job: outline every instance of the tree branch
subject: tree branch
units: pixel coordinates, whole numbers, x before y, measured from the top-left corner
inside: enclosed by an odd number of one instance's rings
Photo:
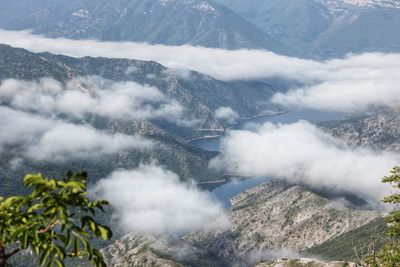
[[[60,224],[60,220],[56,220],[56,221],[50,224],[45,228],[41,230],[40,230],[37,232],[41,234],[46,232],[52,229],[57,225]]]

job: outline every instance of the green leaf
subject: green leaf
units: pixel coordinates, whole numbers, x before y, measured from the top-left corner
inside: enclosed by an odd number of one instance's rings
[[[31,213],[34,211],[36,211],[44,208],[44,205],[42,204],[36,204],[32,206],[28,209],[28,211],[26,212]]]
[[[56,259],[54,260],[58,267],[65,267],[64,263],[58,259]]]
[[[74,181],[74,180],[72,181],[68,181],[65,186],[66,187],[67,187],[78,190],[79,191],[84,190],[85,188],[85,184],[83,182],[79,181]]]
[[[40,258],[40,261],[39,262],[40,266],[44,266],[46,263],[49,257],[52,250],[52,248],[47,248],[42,254]]]
[[[65,245],[67,249],[71,244],[72,242],[71,234],[70,230],[67,231],[66,241]]]
[[[109,227],[101,225],[98,225],[97,227],[100,232],[100,235],[103,240],[107,240],[111,238],[112,237],[112,233]]]
[[[24,177],[24,185],[28,187],[34,185],[40,184],[45,182],[45,181],[44,177],[40,174],[29,174]]]
[[[28,248],[28,242],[29,234],[28,230],[25,230],[23,233],[22,244],[22,248],[24,249]]]
[[[75,237],[74,242],[74,251],[75,255],[78,255],[80,250],[80,248],[79,241],[77,237]]]

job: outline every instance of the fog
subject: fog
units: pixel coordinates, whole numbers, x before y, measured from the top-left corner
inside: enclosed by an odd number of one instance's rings
[[[221,205],[213,199],[209,193],[201,191],[192,184],[181,182],[178,175],[154,163],[147,165],[141,165],[137,169],[116,171],[105,179],[99,181],[91,190],[91,194],[97,198],[104,198],[109,200],[116,211],[115,215],[121,229],[125,232],[136,232],[149,234],[170,235],[180,235],[195,230],[210,230],[221,229],[227,227],[229,223]]]
[[[39,113],[47,116],[56,115],[63,115],[80,119],[85,118],[88,114],[97,115],[112,119],[135,120],[161,118],[173,121],[179,120],[184,108],[175,100],[170,98],[164,94],[157,88],[138,84],[134,82],[115,82],[96,76],[89,77],[77,77],[68,81],[64,84],[52,78],[42,78],[38,81],[24,81],[12,79],[8,79],[1,82],[0,87],[0,104],[7,104],[16,110],[20,110]]]
[[[278,77],[295,80],[303,84],[301,88],[295,89],[286,94],[279,94],[272,98],[274,102],[290,107],[295,106],[345,111],[357,111],[364,110],[373,106],[390,106],[399,105],[399,97],[397,93],[399,89],[400,83],[397,78],[400,71],[400,54],[367,53],[363,54],[349,54],[342,58],[320,61],[284,56],[263,50],[250,50],[244,49],[231,51],[221,49],[187,46],[150,45],[145,43],[123,42],[102,42],[94,40],[73,40],[60,38],[52,39],[32,34],[28,31],[8,31],[0,30],[0,43],[5,43],[17,47],[22,47],[34,52],[49,52],[68,55],[75,57],[92,56],[96,57],[125,58],[155,61],[173,69],[184,77],[188,77],[188,70],[195,70],[225,81],[241,79],[261,79]]]
[[[34,161],[40,161],[55,162],[66,161],[70,159],[97,157],[118,153],[123,151],[149,149],[153,148],[154,142],[146,139],[138,135],[127,135],[119,133],[109,133],[94,128],[87,124],[74,124],[63,121],[12,109],[8,107],[0,106],[0,125],[4,130],[0,131],[0,151],[7,152],[6,148],[18,147],[22,154],[18,156],[26,157]]]
[[[272,97],[272,102],[283,105],[288,108],[308,108],[331,111],[354,112],[366,111],[382,107],[396,108],[400,107],[400,80],[394,75],[383,75],[379,78],[370,77],[359,80],[348,80],[328,81],[308,87],[292,90],[287,93],[278,93]]]
[[[295,183],[301,183],[318,188],[328,188],[332,190],[351,192],[358,194],[366,199],[372,204],[377,204],[385,194],[390,193],[390,186],[383,184],[380,178],[388,174],[392,167],[400,162],[400,155],[389,152],[376,152],[366,148],[355,148],[347,146],[343,141],[335,138],[313,125],[305,121],[300,121],[296,123],[283,125],[269,123],[256,127],[252,130],[237,130],[231,131],[222,140],[221,155],[210,164],[214,167],[222,168],[231,172],[247,176],[269,176]]]
[[[238,113],[234,111],[231,107],[220,107],[215,111],[215,115],[217,119],[224,121],[230,124],[232,124],[236,122],[240,117]]]

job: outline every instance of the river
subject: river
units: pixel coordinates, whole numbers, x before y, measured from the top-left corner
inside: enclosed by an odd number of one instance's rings
[[[262,124],[267,122],[276,123],[288,124],[296,122],[300,120],[305,120],[315,124],[330,121],[345,119],[348,114],[335,112],[326,112],[311,110],[300,110],[298,111],[291,111],[284,113],[253,118],[242,121],[235,126],[234,129],[244,129],[249,124]],[[268,177],[253,177],[255,178],[243,179],[236,179],[234,178],[230,181],[213,188],[212,193],[216,198],[222,202],[225,208],[230,208],[230,199],[234,196],[244,191],[260,184],[269,179]],[[220,151],[220,141],[222,137],[214,137],[212,138],[206,138],[194,140],[189,143],[193,145],[209,151]]]

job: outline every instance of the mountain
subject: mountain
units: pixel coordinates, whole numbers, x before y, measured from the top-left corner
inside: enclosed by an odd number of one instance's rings
[[[106,247],[101,251],[109,266],[122,267],[136,266],[147,267],[155,266],[166,267],[178,267],[182,266],[203,267],[221,267],[228,266],[213,255],[203,248],[195,245],[188,241],[181,239],[170,237],[170,238],[151,236],[146,237],[139,234],[131,233],[110,245]]]
[[[342,266],[351,267],[358,267],[359,265],[355,263],[350,262],[338,261],[333,262],[323,261],[317,259],[307,258],[303,258],[301,259],[292,259],[294,260],[283,259],[270,262],[264,262],[256,265],[255,267],[294,267],[292,266],[299,267],[344,267]]]
[[[400,150],[400,110],[392,109],[386,109],[377,112],[370,115],[341,122],[330,129],[333,135],[343,139],[351,145],[356,146],[367,146],[379,150],[385,150],[399,152]]]
[[[131,135],[139,134],[151,140],[164,145],[153,150],[133,151],[127,153],[123,151],[113,155],[74,160],[58,163],[35,161],[24,159],[16,170],[11,164],[18,152],[18,147],[9,147],[4,151],[0,151],[2,159],[0,163],[0,172],[2,176],[0,188],[2,196],[21,190],[22,177],[27,172],[44,172],[49,176],[59,176],[70,170],[86,170],[90,173],[91,181],[107,176],[113,169],[124,168],[128,169],[136,167],[140,162],[149,162],[154,159],[180,175],[184,179],[207,180],[216,178],[219,174],[207,169],[208,162],[215,154],[190,146],[177,134],[171,135],[175,130],[160,126],[155,122],[144,120],[129,121],[116,119],[106,119],[93,116],[83,123],[91,125],[96,129]],[[91,59],[69,59],[73,62],[87,63],[86,69],[71,68],[60,59],[67,61],[67,57],[59,57],[49,54],[34,54],[22,49],[16,49],[8,46],[0,45],[0,80],[11,78],[25,80],[36,80],[42,77],[51,77],[58,81],[66,82],[83,75],[95,74],[93,69],[89,74],[89,61],[99,67],[117,73],[121,72],[120,66],[136,66],[138,70],[161,73],[165,68],[155,62],[145,62],[121,60]],[[214,122],[218,127],[222,127],[216,120],[211,111],[198,102],[191,103],[192,107],[192,112],[196,113],[198,120],[203,119],[205,124],[211,128]],[[181,87],[175,88],[173,83],[169,85],[170,90],[174,88],[179,91]],[[169,83],[168,76],[163,83]],[[130,80],[136,80],[133,76]],[[143,74],[144,80],[147,75]],[[203,116],[198,115],[195,110]],[[136,77],[141,77],[138,73]],[[165,90],[169,87],[165,86]]]
[[[146,42],[154,44],[179,45],[187,44],[199,46],[224,48],[228,49],[251,48],[262,48],[283,54],[290,53],[290,49],[267,35],[260,29],[222,5],[211,1],[197,0],[103,0],[96,1],[84,0],[73,1],[61,0],[56,1],[44,0],[31,1],[27,0],[20,0],[12,1],[0,0],[0,27],[12,30],[33,29],[34,33],[38,33],[53,37],[61,37],[79,39],[97,39],[107,41],[127,41]]]
[[[275,258],[286,258],[288,254],[297,255],[303,251],[332,239],[342,234],[358,228],[380,217],[380,212],[363,210],[348,205],[341,199],[328,199],[304,187],[297,185],[291,185],[281,182],[267,182],[235,196],[232,200],[232,207],[230,213],[231,226],[228,230],[212,233],[195,233],[189,238],[207,247],[224,259],[229,259],[238,266],[244,266],[243,264],[250,261],[256,263],[262,259]]]
[[[283,258],[289,258],[310,257],[310,248],[329,245],[331,250],[338,250],[343,243],[333,245],[328,243],[337,240],[344,240],[351,245],[350,237],[353,242],[364,241],[370,238],[369,230],[379,224],[379,228],[384,221],[379,212],[360,209],[340,199],[328,199],[304,187],[276,181],[270,181],[235,196],[232,200],[232,206],[228,213],[231,223],[228,229],[214,232],[196,232],[188,234],[184,238],[151,236],[145,237],[137,233],[131,233],[103,249],[104,256],[112,266],[220,266],[255,266],[258,262]],[[275,266],[273,262],[260,264],[260,266]],[[316,266],[337,266],[326,263]],[[326,262],[311,260],[318,265]],[[320,258],[320,254],[314,253],[312,257]],[[323,251],[319,247],[319,253],[324,256]],[[302,266],[304,265],[287,265],[291,266]],[[315,266],[305,264],[304,266]]]
[[[251,117],[262,113],[269,107],[265,104],[275,91],[274,81],[254,82],[239,81],[227,82],[220,81],[206,75],[191,71],[183,73],[169,69],[155,62],[123,59],[95,58],[87,57],[78,59],[49,53],[35,54],[23,49],[18,49],[5,45],[0,45],[0,80],[11,78],[26,80],[33,80],[43,77],[52,77],[57,80],[64,82],[80,76],[97,76],[114,81],[132,81],[140,84],[153,86],[157,88],[168,96],[178,101],[184,108],[184,119],[197,121],[196,128],[222,130],[227,126],[226,122],[217,119],[214,111],[223,106],[229,106],[242,117]],[[203,135],[191,126],[174,129],[174,125],[170,123],[154,122],[165,130],[184,138],[193,138]]]
[[[379,218],[361,227],[338,236],[320,245],[315,246],[307,250],[306,254],[310,256],[316,255],[325,260],[355,261],[355,257],[354,248],[358,250],[359,255],[368,255],[369,253],[372,242],[374,242],[376,248],[379,249],[387,242],[387,234],[388,226],[386,220],[382,218]]]
[[[296,1],[286,0],[273,0],[269,1],[257,0],[252,1],[230,0],[216,0],[227,6],[265,31],[278,40],[296,49],[300,55],[326,58],[341,56],[350,52],[356,53],[367,52],[400,52],[400,35],[392,33],[400,32],[400,0],[368,0],[364,1],[350,0],[300,0]]]
[[[285,43],[290,45],[299,52],[306,50],[308,45],[322,32],[328,28],[332,18],[325,6],[313,0],[299,0],[295,1],[289,0],[271,0],[267,1],[259,0],[250,1],[232,0],[217,0],[221,3],[229,7],[258,26],[266,32]]]
[[[95,180],[107,176],[113,169],[122,168],[128,169],[136,167],[141,162],[149,162],[155,159],[161,164],[180,175],[181,179],[193,179],[199,181],[206,181],[219,179],[222,174],[209,169],[208,164],[209,160],[217,154],[213,152],[208,152],[187,144],[186,140],[207,134],[197,128],[221,131],[230,125],[218,119],[215,114],[215,110],[222,106],[229,106],[242,117],[247,117],[261,113],[267,108],[265,104],[267,99],[273,94],[273,84],[248,82],[244,81],[224,82],[196,72],[188,72],[183,74],[167,68],[155,62],[121,59],[95,58],[72,58],[48,53],[36,54],[23,49],[19,49],[4,45],[0,45],[0,80],[13,79],[29,81],[35,81],[44,77],[50,77],[64,84],[70,82],[84,90],[89,90],[80,81],[80,77],[97,77],[114,82],[133,82],[145,86],[153,86],[183,107],[182,119],[196,124],[181,124],[161,119],[153,119],[127,120],[105,118],[98,116],[92,116],[79,123],[89,124],[96,129],[129,135],[139,134],[162,145],[158,146],[154,150],[142,151],[121,152],[113,155],[85,159],[74,160],[61,164],[45,162],[35,162],[28,159],[23,160],[17,171],[11,164],[20,148],[16,147],[7,149],[6,153],[2,153],[2,160],[0,164],[0,172],[5,179],[1,179],[1,193],[10,193],[16,188],[20,188],[21,177],[27,172],[45,171],[48,176],[56,176],[71,170],[86,169]]]

